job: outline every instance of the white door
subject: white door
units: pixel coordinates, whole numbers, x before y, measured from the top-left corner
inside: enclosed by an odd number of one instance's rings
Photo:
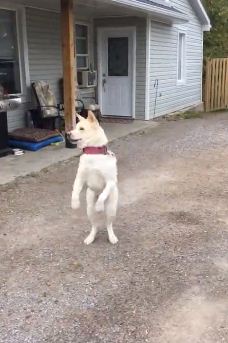
[[[99,97],[102,115],[107,116],[121,116],[130,117],[134,116],[134,103],[135,99],[134,97],[135,53],[135,32],[134,28],[106,28],[100,29],[99,36],[99,47],[98,45],[99,52],[98,57],[99,61]]]

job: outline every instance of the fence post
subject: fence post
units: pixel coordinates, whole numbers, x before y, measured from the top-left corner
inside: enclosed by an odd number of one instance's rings
[[[210,70],[211,72],[210,64],[211,64],[209,59],[206,59],[206,67],[205,84],[205,110],[206,112],[209,111],[209,107],[210,91],[210,84],[211,86],[210,77]]]

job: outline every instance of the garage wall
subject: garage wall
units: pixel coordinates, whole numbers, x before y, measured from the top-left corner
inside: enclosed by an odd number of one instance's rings
[[[150,108],[150,118],[169,113],[194,105],[201,103],[202,99],[202,71],[203,49],[203,40],[202,27],[195,13],[188,0],[173,0],[172,3],[177,9],[188,15],[189,22],[185,24],[176,26],[170,26],[152,21],[151,23],[150,42],[150,100],[149,104]],[[186,33],[186,79],[184,84],[177,84],[177,69],[178,35],[180,31]],[[156,108],[155,107],[156,87],[154,87],[157,79],[158,81],[158,94]]]

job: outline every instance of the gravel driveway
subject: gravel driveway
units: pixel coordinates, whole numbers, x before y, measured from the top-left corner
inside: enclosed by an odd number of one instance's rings
[[[78,161],[73,160],[55,166],[38,174],[18,180],[14,183],[0,188],[0,343],[44,342],[53,343],[146,343],[213,343],[228,342],[228,113],[222,113],[197,119],[163,122],[155,129],[117,141],[110,146],[119,158],[120,207],[116,225],[116,233],[120,241],[116,247],[108,244],[105,230],[101,230],[93,246],[84,246],[83,241],[89,231],[89,225],[83,210],[73,212],[70,207],[71,190]]]

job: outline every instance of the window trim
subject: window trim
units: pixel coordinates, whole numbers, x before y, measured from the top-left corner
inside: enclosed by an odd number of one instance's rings
[[[182,30],[178,30],[177,45],[177,85],[182,85],[186,83],[186,44],[187,38],[186,31]],[[180,45],[180,35],[183,35],[184,39],[183,41],[184,43],[182,48],[183,50],[183,52],[181,56],[182,66],[182,72],[181,79],[178,79],[179,60]]]
[[[27,90],[30,86],[29,64],[28,55],[27,33],[26,26],[26,19],[25,8],[23,5],[9,4],[5,5],[1,3],[0,9],[5,10],[11,11],[15,12],[16,16],[16,28],[17,38],[18,58],[20,78],[20,87],[21,93],[11,94],[9,95],[16,96],[20,96],[23,102],[29,101],[28,97]]]
[[[76,21],[75,24],[75,46],[76,52],[75,56],[77,71],[85,70],[89,70],[91,58],[90,55],[90,34],[91,24],[87,23],[89,22]],[[76,34],[76,25],[86,26],[87,28],[87,49],[88,53],[86,54],[79,54],[77,53],[76,44],[77,37]],[[77,65],[77,57],[87,57],[87,65],[86,67],[82,67],[78,68]]]

